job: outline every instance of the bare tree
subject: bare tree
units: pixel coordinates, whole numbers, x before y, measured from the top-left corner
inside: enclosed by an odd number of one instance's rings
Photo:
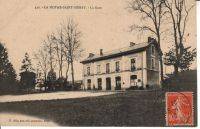
[[[62,27],[61,29],[56,32],[58,32],[58,36],[53,35],[53,42],[55,43],[55,47],[54,47],[56,54],[57,57],[56,60],[58,62],[59,70],[58,69],[59,73],[59,78],[63,77],[63,69],[64,59],[65,51],[64,53],[64,48],[63,44],[64,46],[63,40]]]
[[[50,68],[49,62],[48,59],[48,53],[42,49],[40,49],[35,55],[34,53],[35,58],[37,61],[37,65],[39,69],[43,72],[44,78],[45,83],[47,80],[47,74]]]
[[[174,52],[174,59],[172,64],[172,62],[170,63],[169,62],[166,64],[170,64],[173,65],[174,67],[174,73],[177,74],[179,69],[180,68],[182,63],[181,62],[182,59],[185,54],[186,50],[189,52],[188,49],[185,49],[186,46],[184,44],[184,38],[185,34],[186,26],[188,19],[189,13],[194,6],[194,5],[189,6],[191,7],[187,7],[186,0],[165,0],[164,4],[167,9],[167,13],[168,13],[171,19],[172,23],[172,30],[171,28],[173,35],[174,43],[174,47],[173,51],[169,50],[172,52]],[[193,50],[190,52],[193,53]],[[191,55],[193,55],[192,53]]]
[[[164,0],[132,0],[128,2],[128,9],[135,12],[139,13],[141,17],[141,20],[146,21],[146,24],[142,25],[133,25],[129,28],[131,28],[131,30],[143,31],[147,31],[151,33],[156,36],[159,47],[161,46],[161,34],[164,32],[161,32],[161,26],[164,19],[163,15],[164,16],[165,15],[164,6],[163,7]],[[163,81],[163,67],[162,52],[160,47],[160,53],[161,55],[160,59],[161,77],[161,81]]]
[[[42,49],[48,53],[48,61],[50,65],[50,71],[54,70],[55,66],[56,68],[55,52],[55,48],[54,50],[55,46],[55,38],[53,34],[49,35],[48,33],[47,38],[48,39],[44,40],[44,49]]]
[[[71,66],[71,70],[72,84],[74,87],[74,61],[78,59],[80,58],[78,57],[80,57],[83,50],[81,47],[81,43],[80,40],[81,36],[81,32],[78,29],[78,24],[77,24],[72,20],[74,19],[69,19],[67,23],[68,24],[61,24],[61,27],[63,35],[63,45],[65,49],[64,52],[65,50],[65,57],[68,63],[67,64],[67,71],[68,73],[69,63]]]

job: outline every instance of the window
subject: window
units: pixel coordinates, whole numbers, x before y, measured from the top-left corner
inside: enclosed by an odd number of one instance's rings
[[[120,65],[118,60],[115,64],[116,66],[116,72],[119,72],[120,70]]]
[[[97,74],[101,73],[100,65],[97,65]]]
[[[106,65],[106,73],[110,73],[110,64],[108,62]]]
[[[137,70],[136,69],[136,61],[134,57],[132,60],[131,58],[131,71]]]
[[[153,57],[151,60],[151,68],[154,69],[155,69],[155,59]]]
[[[87,67],[87,75],[90,75],[90,67]]]
[[[97,79],[98,86],[98,90],[102,90],[102,79],[100,78]]]
[[[151,48],[151,52],[153,56],[155,53],[155,48],[152,44]]]
[[[130,78],[130,85],[133,86],[137,86],[137,75],[131,75]]]
[[[121,77],[119,76],[117,77],[115,77],[116,82],[116,86],[115,89],[117,90],[121,90]]]

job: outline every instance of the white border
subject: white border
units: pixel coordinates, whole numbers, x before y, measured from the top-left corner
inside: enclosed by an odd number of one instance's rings
[[[197,20],[197,114],[198,112],[197,117],[197,128],[200,124],[200,120],[199,122],[200,115],[199,110],[200,112],[199,107],[199,101],[200,103],[199,99],[199,95],[198,95],[200,92],[200,88],[198,88],[199,84],[200,76],[200,72],[198,70],[200,67],[200,63],[199,61],[200,57],[199,59],[200,54],[199,52],[200,46],[199,41],[200,43],[200,15],[199,17],[200,11],[200,1],[195,2],[198,4],[196,4],[197,8],[196,10]]]
[[[199,45],[200,41],[200,1],[198,1],[196,5],[197,5],[197,12],[196,10],[197,14],[197,69],[200,67],[199,58],[200,60],[199,56],[200,58],[200,43]],[[200,120],[199,122],[200,117],[200,113],[199,113],[200,111],[198,105],[199,107],[200,100],[199,102],[199,97],[198,93],[200,93],[200,91],[198,87],[199,82],[197,82],[197,105],[198,109],[197,107],[198,110],[197,111],[198,113],[197,118],[198,116],[197,121],[198,119],[197,124],[198,125],[197,128],[200,124]],[[12,126],[8,127],[0,127],[0,129],[2,128],[3,129],[27,129],[27,127],[15,127]],[[28,129],[34,129],[32,128],[43,129],[52,129],[52,127],[28,127]],[[55,129],[62,128],[68,128],[66,129],[79,128],[77,127],[54,127],[54,129],[57,128]],[[197,70],[197,80],[200,81],[200,72]],[[161,128],[159,127],[133,127],[136,128]],[[81,128],[85,128],[89,129],[88,128],[96,129],[99,127],[83,127]],[[195,128],[193,127],[179,127],[179,129],[181,128],[185,128],[189,129],[190,128]],[[161,127],[164,128],[170,129],[168,128],[174,128],[172,127]],[[121,127],[117,127],[115,129],[119,128],[118,129]],[[100,127],[103,128],[107,128],[105,127]],[[110,127],[108,128],[112,128],[114,127]],[[132,126],[131,128],[133,128]]]

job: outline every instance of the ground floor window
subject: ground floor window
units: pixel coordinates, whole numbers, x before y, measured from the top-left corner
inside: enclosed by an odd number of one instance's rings
[[[116,86],[115,89],[117,90],[121,90],[121,77],[119,76],[115,78],[116,82]]]
[[[100,78],[97,79],[98,86],[98,90],[102,90],[102,79]]]
[[[106,90],[111,90],[111,78],[109,77],[107,78],[106,79]]]
[[[91,90],[91,79],[88,79],[87,82],[87,89],[90,90]]]
[[[130,85],[133,86],[137,86],[137,75],[131,75],[130,78]]]

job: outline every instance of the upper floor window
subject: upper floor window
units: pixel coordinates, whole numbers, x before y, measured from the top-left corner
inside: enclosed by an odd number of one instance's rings
[[[106,65],[106,73],[110,73],[110,64],[108,62]]]
[[[155,53],[155,46],[153,44],[151,47],[151,52],[153,56]]]
[[[132,59],[131,60],[131,71],[137,70],[136,69],[136,59],[134,58]]]
[[[87,75],[90,75],[90,67],[87,67]]]
[[[153,57],[151,60],[151,68],[154,69],[155,69],[155,59]]]
[[[97,73],[101,73],[100,65],[97,65]]]
[[[116,63],[115,61],[116,68],[116,72],[119,72],[120,70],[120,64],[118,60]]]

